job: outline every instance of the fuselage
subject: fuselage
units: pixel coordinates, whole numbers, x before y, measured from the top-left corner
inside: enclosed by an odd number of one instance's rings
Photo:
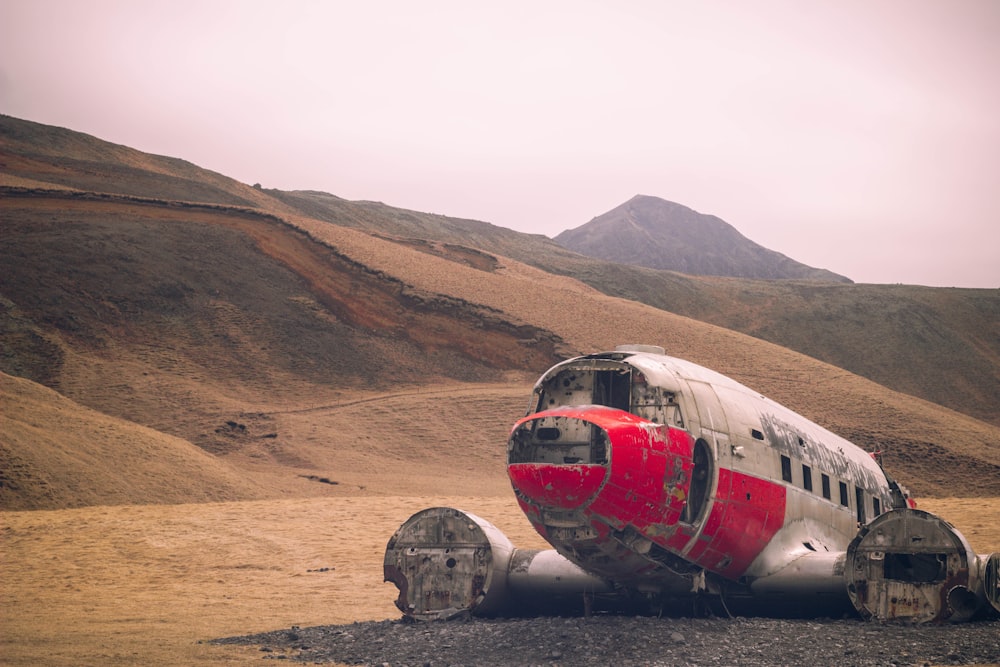
[[[578,357],[554,366],[537,381],[528,414],[514,425],[508,445],[508,472],[520,506],[536,529],[559,553],[591,573],[630,588],[668,594],[685,594],[711,587],[711,580],[750,583],[787,565],[796,552],[842,554],[863,524],[900,502],[900,496],[877,462],[859,447],[728,377],[654,349],[624,347],[612,352]]]
[[[701,605],[745,613],[816,615],[856,610],[865,619],[923,622],[965,621],[981,613],[1000,613],[1000,553],[977,555],[962,534],[945,520],[915,508],[872,456],[839,436],[729,378],[647,346],[625,346],[610,352],[579,357],[553,366],[536,383],[527,415],[515,423],[508,442],[508,472],[518,503],[537,530],[555,549],[519,550],[489,521],[455,508],[428,508],[409,517],[388,542],[384,562],[385,579],[398,587],[397,607],[412,619],[437,619],[463,614],[533,613],[582,601],[585,614],[593,604],[639,611],[698,611]]]

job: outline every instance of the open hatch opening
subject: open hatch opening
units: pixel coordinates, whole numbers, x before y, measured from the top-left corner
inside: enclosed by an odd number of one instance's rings
[[[883,572],[885,579],[913,583],[929,583],[942,581],[946,578],[948,557],[946,553],[898,553],[886,552],[884,559],[884,567]]]
[[[680,520],[686,523],[692,524],[696,523],[701,519],[707,504],[712,476],[712,458],[710,446],[704,439],[699,438],[695,443],[693,453],[693,465],[689,496],[681,516]]]
[[[615,370],[599,370],[594,372],[593,402],[596,404],[618,409],[628,412],[631,408],[631,373]]]
[[[577,418],[558,416],[550,416],[525,422],[511,436],[508,448],[508,464],[529,463],[541,463],[559,465],[593,464],[606,465],[609,459],[609,446],[607,433],[598,426]]]

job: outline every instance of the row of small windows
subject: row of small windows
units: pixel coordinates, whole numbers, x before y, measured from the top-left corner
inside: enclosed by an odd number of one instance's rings
[[[857,518],[860,523],[866,522],[865,511],[865,497],[863,489],[855,486],[855,504],[857,511]],[[802,463],[802,486],[805,491],[813,492],[813,473],[810,466]],[[792,462],[789,456],[781,455],[781,464],[782,480],[793,483],[792,468]],[[821,489],[822,497],[828,500],[832,500],[831,477],[825,473],[821,473]],[[838,480],[839,504],[845,507],[850,507],[848,486],[846,482]],[[879,516],[881,512],[881,502],[879,498],[872,496],[872,507],[874,516]]]

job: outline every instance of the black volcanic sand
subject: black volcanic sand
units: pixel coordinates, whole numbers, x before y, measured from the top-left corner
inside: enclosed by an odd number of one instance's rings
[[[423,623],[387,621],[288,629],[253,635],[212,640],[216,644],[259,645],[264,659],[287,659],[317,664],[332,662],[363,665],[423,667],[489,665],[816,665],[976,665],[1000,663],[1000,619],[952,625],[875,624],[855,619],[790,620],[759,618],[662,618],[606,615],[587,618],[476,619]]]

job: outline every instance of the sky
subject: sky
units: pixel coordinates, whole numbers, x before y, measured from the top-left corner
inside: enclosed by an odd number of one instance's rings
[[[550,237],[579,226],[639,194],[660,197],[724,219],[751,240],[808,265],[828,269],[860,282],[1000,288],[1000,0],[500,0],[325,0],[0,0],[0,114],[73,129],[147,152],[178,157],[250,184],[287,190],[318,189],[341,197],[478,220]]]

